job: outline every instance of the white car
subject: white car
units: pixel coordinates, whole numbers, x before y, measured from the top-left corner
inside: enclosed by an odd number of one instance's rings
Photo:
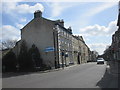
[[[98,58],[97,60],[97,64],[104,64],[104,59],[102,58]]]

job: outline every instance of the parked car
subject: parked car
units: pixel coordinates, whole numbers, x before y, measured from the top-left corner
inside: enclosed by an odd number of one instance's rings
[[[102,58],[98,58],[97,60],[97,64],[104,64],[104,59]]]

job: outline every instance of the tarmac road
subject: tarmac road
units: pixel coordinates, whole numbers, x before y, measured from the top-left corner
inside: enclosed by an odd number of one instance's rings
[[[95,61],[94,63],[89,63],[78,65],[71,67],[66,68],[63,70],[55,71],[44,73],[42,73],[38,72],[25,75],[11,77],[7,78],[3,78],[2,80],[2,84],[3,88],[102,88],[104,86],[104,88],[109,88],[108,84],[109,82],[109,80],[105,78],[105,80],[102,79],[104,79],[104,75],[106,78],[106,74],[105,74],[107,65],[106,64],[102,65],[97,65]],[[113,88],[116,87],[114,84]],[[117,83],[115,82],[114,82],[115,84]],[[103,83],[104,85],[102,85]]]

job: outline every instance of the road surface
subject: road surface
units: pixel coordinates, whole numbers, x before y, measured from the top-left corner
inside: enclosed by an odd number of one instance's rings
[[[102,80],[106,70],[106,64],[102,65],[98,65],[95,63],[86,63],[88,64],[83,64],[70,67],[66,68],[63,70],[55,71],[44,73],[40,73],[40,72],[24,75],[11,77],[7,78],[3,78],[3,80],[2,84],[3,88],[99,88],[103,87],[101,85],[101,80],[104,81]]]

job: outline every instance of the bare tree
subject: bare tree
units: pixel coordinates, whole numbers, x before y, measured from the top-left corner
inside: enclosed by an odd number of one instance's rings
[[[1,46],[2,50],[5,49],[10,49],[14,47],[17,41],[18,40],[5,40],[7,41],[2,41],[2,48]]]

